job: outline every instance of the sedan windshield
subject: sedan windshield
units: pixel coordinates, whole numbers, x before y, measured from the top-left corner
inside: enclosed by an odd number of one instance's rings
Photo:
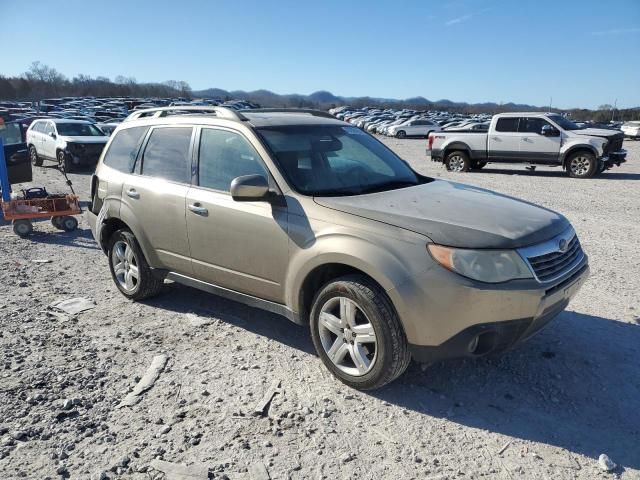
[[[582,128],[575,123],[560,115],[549,115],[548,118],[554,122],[564,130],[578,130]]]
[[[371,136],[354,127],[334,125],[326,126],[301,126],[279,126],[258,128],[257,131],[273,153],[283,173],[295,190],[305,195],[318,196],[338,196],[368,193],[412,186],[426,182],[423,178],[418,176],[410,167],[390,150]]]
[[[104,133],[92,124],[78,123],[57,123],[56,126],[59,135],[66,136],[104,136]]]

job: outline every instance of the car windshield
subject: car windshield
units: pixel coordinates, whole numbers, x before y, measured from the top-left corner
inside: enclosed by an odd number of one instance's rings
[[[59,135],[68,136],[104,136],[104,133],[92,124],[84,123],[57,123],[56,126]]]
[[[279,126],[258,128],[257,131],[274,155],[281,170],[295,190],[305,195],[318,196],[338,196],[355,195],[406,187],[424,183],[424,179],[418,175],[403,161],[390,150],[374,138],[355,127],[334,125],[326,126]]]
[[[565,130],[578,130],[582,128],[573,122],[560,115],[549,115],[548,118]]]
[[[18,123],[8,123],[4,124],[0,124],[0,137],[4,145],[8,145],[19,144],[23,142],[22,135],[20,127]]]

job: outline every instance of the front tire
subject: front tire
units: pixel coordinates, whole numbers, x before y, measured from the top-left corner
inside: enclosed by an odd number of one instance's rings
[[[445,163],[446,169],[449,171],[458,173],[462,172],[466,172],[470,170],[471,164],[470,160],[466,152],[462,151],[454,151],[446,156]]]
[[[327,369],[342,382],[351,387],[362,390],[377,389],[394,380],[405,371],[411,359],[405,334],[396,311],[385,293],[378,285],[361,275],[349,275],[335,280],[324,286],[314,299],[311,314],[311,329],[312,339],[317,352]]]
[[[109,239],[108,256],[111,274],[114,282],[122,294],[130,300],[140,300],[152,297],[158,294],[162,288],[163,282],[154,276],[143,254],[135,237],[129,230],[122,229],[115,232]]]
[[[13,230],[15,234],[22,238],[27,238],[33,231],[33,226],[31,220],[26,219],[13,220]]]
[[[67,156],[63,150],[59,150],[57,156],[58,163],[58,167],[66,172],[71,172],[72,168],[73,168],[71,162],[70,158]]]
[[[598,163],[594,154],[590,152],[576,152],[569,157],[567,161],[567,170],[571,178],[590,178],[594,176],[598,167]]]
[[[36,150],[35,146],[31,145],[29,148],[29,152],[30,158],[32,165],[37,166],[42,166],[43,162],[42,158],[39,157]]]
[[[401,139],[407,138],[406,137],[406,132],[402,130],[401,130],[396,133],[396,138]]]

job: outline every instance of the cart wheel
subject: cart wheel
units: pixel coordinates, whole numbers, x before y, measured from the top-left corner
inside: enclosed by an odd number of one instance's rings
[[[78,222],[76,218],[72,216],[62,216],[64,217],[60,217],[60,224],[63,230],[70,232],[76,229],[78,225]]]
[[[64,230],[64,229],[61,223],[61,217],[57,216],[51,218],[51,223],[55,228],[60,230]]]
[[[18,220],[13,220],[13,230],[15,234],[23,238],[27,237],[31,234],[33,230],[33,226],[30,220],[26,219],[22,219]]]

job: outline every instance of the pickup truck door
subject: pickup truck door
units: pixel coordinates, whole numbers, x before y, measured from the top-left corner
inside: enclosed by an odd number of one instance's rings
[[[543,118],[537,117],[522,118],[519,124],[519,130],[522,134],[520,146],[520,156],[523,161],[529,161],[537,163],[546,163],[553,164],[558,163],[561,144],[561,135],[559,131]],[[552,128],[553,135],[542,135],[542,129],[545,125]]]
[[[493,162],[517,162],[520,157],[520,145],[525,134],[518,131],[518,125],[522,119],[518,117],[504,116],[506,117],[499,117],[496,122],[494,128],[489,131],[487,143],[487,152],[489,160]]]

